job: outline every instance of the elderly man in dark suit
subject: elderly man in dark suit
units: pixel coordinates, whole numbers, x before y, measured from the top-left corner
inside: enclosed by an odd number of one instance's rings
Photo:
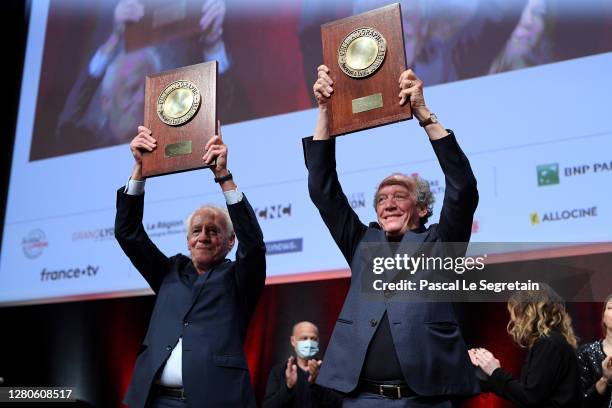
[[[141,173],[142,153],[157,148],[156,141],[150,130],[142,126],[130,145],[135,161],[135,166],[128,185],[118,190],[115,235],[121,247],[155,292],[156,300],[149,327],[136,362],[132,379],[125,401],[131,407],[256,407],[243,348],[244,339],[248,324],[265,281],[265,247],[262,233],[254,213],[246,198],[237,188],[227,167],[227,148],[219,134],[208,142],[203,159],[205,163],[216,163],[212,170],[226,198],[227,210],[219,207],[205,206],[195,211],[188,219],[187,232],[187,246],[191,257],[180,254],[167,258],[149,239],[142,224],[144,197],[144,180]],[[238,238],[238,245],[235,262],[225,258]]]
[[[409,103],[415,116],[428,136],[445,176],[446,188],[439,223],[426,228],[424,223],[431,214],[432,196],[427,184],[422,179],[395,173],[384,179],[379,185],[374,202],[378,222],[365,226],[351,208],[341,188],[335,166],[335,141],[329,137],[327,103],[334,90],[327,66],[320,66],[313,89],[319,105],[319,115],[314,137],[304,140],[309,192],[332,236],[351,267],[352,276],[350,288],[333,333],[317,382],[322,385],[348,394],[343,403],[343,407],[451,407],[455,398],[478,393],[478,386],[452,304],[441,302],[399,302],[382,295],[363,297],[366,292],[363,261],[372,245],[387,246],[389,242],[412,243],[435,243],[434,255],[444,256],[444,242],[469,242],[473,217],[478,201],[476,181],[466,157],[460,148],[452,131],[445,129],[425,104],[422,81],[409,69],[399,76],[398,103]],[[377,144],[378,154],[384,154],[386,148]]]

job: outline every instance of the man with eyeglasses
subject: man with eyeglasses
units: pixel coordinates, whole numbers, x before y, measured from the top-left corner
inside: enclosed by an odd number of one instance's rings
[[[318,78],[313,87],[319,110],[314,136],[303,141],[306,164],[309,174],[308,183],[310,195],[335,241],[351,268],[352,276],[350,288],[327,350],[317,383],[347,394],[343,407],[452,407],[456,399],[476,394],[479,390],[452,304],[440,302],[392,302],[387,295],[365,299],[362,275],[364,247],[372,244],[466,242],[470,239],[473,216],[478,202],[476,181],[467,158],[460,148],[452,131],[445,129],[426,105],[423,95],[423,83],[410,69],[400,74],[398,102],[402,105],[409,103],[413,113],[427,134],[445,176],[446,188],[439,223],[425,227],[428,217],[432,214],[433,196],[426,181],[399,173],[391,174],[379,183],[374,201],[378,222],[365,226],[353,210],[341,188],[335,166],[335,142],[328,133],[327,103],[334,91],[328,68],[323,65],[318,68]],[[439,255],[443,255],[444,245],[439,245]]]

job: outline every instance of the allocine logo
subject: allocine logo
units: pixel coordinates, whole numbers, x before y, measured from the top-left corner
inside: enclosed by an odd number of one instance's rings
[[[537,212],[530,213],[530,221],[532,225],[536,225],[547,222],[560,221],[564,221],[572,219],[588,218],[597,217],[598,215],[598,210],[596,205],[591,207],[570,209],[564,210],[558,210],[547,212],[541,214]]]
[[[563,167],[562,171],[558,163],[544,164],[536,166],[537,174],[537,178],[538,186],[543,186],[560,184],[560,177],[562,174],[564,178],[578,176],[586,175],[591,173],[595,174],[599,174],[612,171],[612,162],[596,162],[588,164],[581,164]]]
[[[559,174],[559,167],[558,163],[552,163],[548,164],[538,165],[536,169],[537,171],[537,178],[538,186],[555,185],[560,183]]]
[[[37,229],[29,232],[28,235],[23,238],[21,243],[24,254],[28,259],[34,259],[40,256],[44,250],[48,245],[44,231]]]

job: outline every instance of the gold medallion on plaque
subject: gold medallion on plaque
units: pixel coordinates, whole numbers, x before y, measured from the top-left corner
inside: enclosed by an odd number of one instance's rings
[[[160,119],[163,123],[172,126],[179,126],[189,121],[196,113],[200,105],[200,92],[195,84],[187,80],[178,80],[168,85],[160,94],[157,103],[157,112]]]
[[[370,27],[362,27],[354,30],[343,40],[338,50],[338,63],[342,71],[347,75],[354,78],[364,78],[376,72],[383,62],[385,57],[387,48],[386,41],[380,32]]]

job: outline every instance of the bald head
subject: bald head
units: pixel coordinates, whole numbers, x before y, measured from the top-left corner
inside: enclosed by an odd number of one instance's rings
[[[319,332],[317,326],[312,323],[308,321],[297,322],[293,327],[292,334],[293,337],[299,336],[299,333],[305,332],[309,332],[316,333],[317,338],[318,340],[318,336]]]

